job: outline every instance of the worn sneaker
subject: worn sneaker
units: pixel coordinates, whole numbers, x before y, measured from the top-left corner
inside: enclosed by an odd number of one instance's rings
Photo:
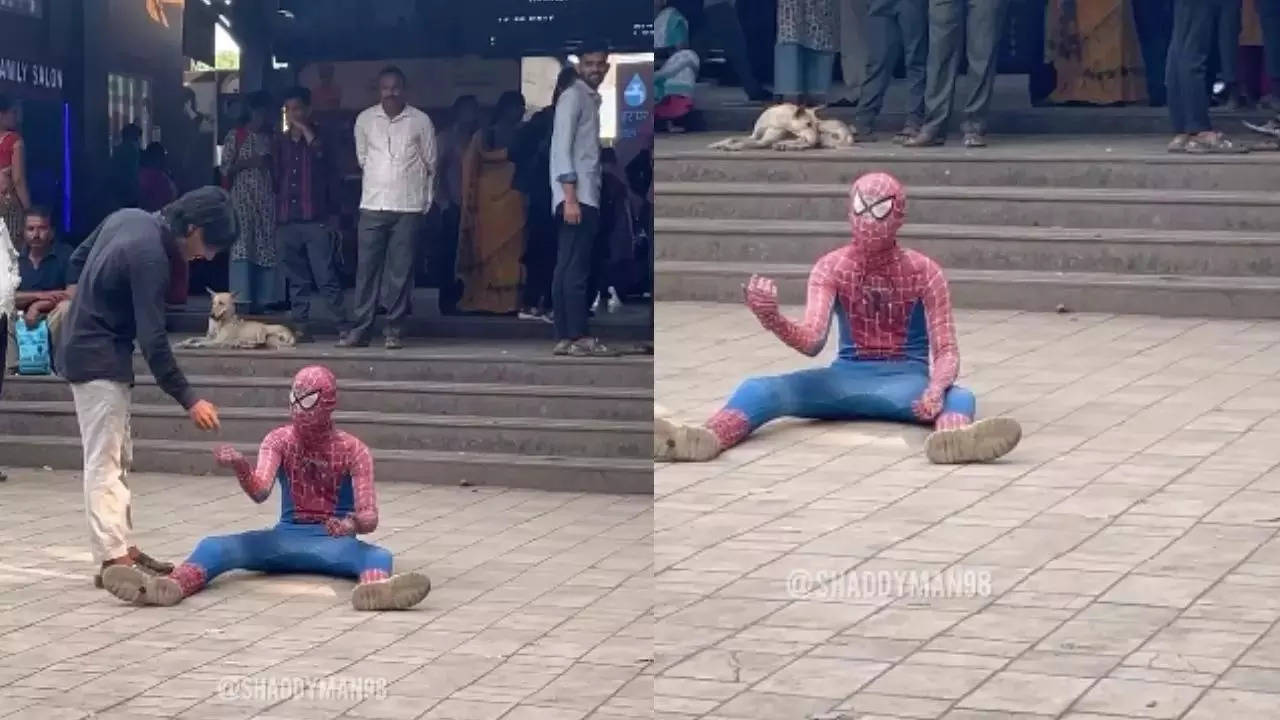
[[[713,432],[705,427],[686,424],[666,418],[654,417],[654,460],[658,462],[704,462],[712,460],[720,454],[721,450],[718,440]]]
[[[570,345],[568,352],[569,355],[577,357],[616,357],[621,354],[608,347],[595,338],[582,338]]]
[[[114,596],[127,602],[142,605],[172,606],[181,601],[183,594],[181,587],[177,581],[168,576],[157,576],[137,566],[115,564],[105,568],[102,573],[103,587]]]
[[[354,609],[363,611],[404,610],[419,604],[428,594],[431,587],[430,580],[423,574],[410,572],[396,575],[380,581],[361,583],[352,591],[352,604]]]
[[[1003,456],[1013,450],[1021,440],[1021,428],[1017,420],[1001,417],[981,420],[961,428],[946,430],[935,430],[925,441],[925,453],[929,460],[936,464],[959,464],[991,461]]]
[[[138,551],[137,555],[132,558],[135,565],[145,571],[155,575],[167,575],[173,571],[175,567],[173,563],[157,560],[145,553]],[[94,575],[93,581],[96,588],[103,588],[102,572]],[[104,563],[102,569],[111,566]]]
[[[1261,124],[1245,121],[1244,125],[1252,131],[1273,137],[1280,138],[1280,118],[1274,118]]]
[[[403,349],[404,345],[402,339],[397,335],[389,335],[385,338],[384,345],[385,349],[390,350],[396,350]]]
[[[552,351],[554,356],[566,356],[570,354],[570,349],[573,344],[571,340],[564,339],[557,341]]]

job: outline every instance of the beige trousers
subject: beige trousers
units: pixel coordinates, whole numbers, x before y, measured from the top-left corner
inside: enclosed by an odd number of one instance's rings
[[[7,326],[8,340],[5,351],[5,372],[12,373],[18,368],[18,351],[16,335],[16,322],[23,322],[24,312],[18,311],[13,315],[9,316]],[[45,316],[51,338],[50,351],[52,356],[59,338],[59,331],[63,320],[70,305],[70,300],[64,300]]]
[[[840,100],[857,101],[860,97],[861,87],[865,78],[868,59],[867,42],[865,37],[868,15],[868,0],[840,0],[840,57],[843,85],[833,88],[831,95],[832,100]]]
[[[85,383],[73,383],[71,387],[83,446],[84,480],[84,497],[92,553],[96,562],[126,556],[130,545],[129,535],[131,530],[130,493],[125,479],[132,462],[132,445],[130,433],[130,412],[131,390],[127,384],[105,380],[96,380]]]

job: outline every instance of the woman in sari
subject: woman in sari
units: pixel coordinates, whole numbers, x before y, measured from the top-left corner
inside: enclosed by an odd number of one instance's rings
[[[501,314],[515,313],[519,308],[522,280],[521,260],[525,247],[525,198],[514,186],[515,165],[507,154],[519,130],[525,111],[525,99],[517,92],[506,92],[499,99],[489,126],[475,134],[463,158],[462,185],[463,192],[457,267],[457,275],[465,287],[458,306],[462,311]]]
[[[1056,72],[1056,86],[1048,101],[1054,103],[1078,103],[1100,105],[1147,101],[1147,85],[1143,61],[1130,0],[1050,0],[1046,26],[1046,60],[1053,65]]]
[[[30,192],[27,186],[24,147],[21,136],[18,131],[19,120],[16,102],[0,93],[0,221],[6,224],[14,248],[21,248],[25,209],[31,206]]]

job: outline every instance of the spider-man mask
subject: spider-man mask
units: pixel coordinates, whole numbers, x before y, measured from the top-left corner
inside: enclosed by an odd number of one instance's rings
[[[896,235],[905,220],[906,200],[905,190],[900,182],[892,176],[880,171],[861,176],[853,184],[850,191],[849,219],[851,226],[853,244],[866,256],[874,255],[896,248]]]
[[[332,415],[337,399],[337,386],[336,377],[329,369],[318,365],[304,367],[296,374],[290,391],[289,400],[290,413],[295,430],[301,435],[312,435],[324,433],[333,427]]]

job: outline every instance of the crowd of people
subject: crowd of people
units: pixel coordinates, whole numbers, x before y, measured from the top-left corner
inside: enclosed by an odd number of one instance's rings
[[[405,102],[405,74],[389,66],[378,77],[379,102],[357,115],[351,139],[360,172],[358,214],[352,223],[343,220],[343,174],[334,135],[321,128],[312,113],[312,92],[303,86],[289,89],[278,99],[263,91],[247,95],[239,121],[224,137],[217,175],[236,216],[236,235],[230,247],[228,283],[241,315],[289,311],[298,342],[314,340],[312,302],[317,298],[339,329],[339,347],[367,347],[377,316],[382,315],[385,348],[401,349],[418,269],[427,265],[443,312],[512,315],[554,326],[554,354],[595,356],[616,354],[592,335],[588,320],[595,308],[616,309],[622,295],[647,293],[651,286],[651,171],[618,167],[611,149],[600,147],[599,89],[609,68],[606,48],[583,48],[577,67],[564,67],[557,80],[552,103],[526,119],[526,103],[520,92],[507,91],[487,113],[472,95],[457,98],[438,132],[429,114]],[[24,319],[33,328],[46,319],[54,346],[67,302],[66,261],[72,253],[55,243],[50,212],[31,203],[16,105],[0,95],[0,213],[13,253],[17,304],[8,317],[6,372],[17,370],[15,324]],[[158,141],[145,145],[141,126],[125,124],[111,155],[109,201],[116,207],[158,212],[178,200],[178,187],[166,169],[166,150]],[[181,261],[172,268],[171,300],[185,301],[190,269]],[[355,263],[344,262],[344,228],[355,226]],[[343,275],[353,276],[353,301],[347,304]],[[652,156],[646,152],[630,164],[649,164]]]
[[[1249,150],[1213,127],[1209,111],[1214,102],[1229,110],[1255,106],[1280,111],[1280,5],[1270,0],[1051,0],[1015,5],[1009,0],[777,0],[772,93],[766,91],[753,63],[733,0],[656,0],[655,47],[659,130],[678,131],[695,125],[694,92],[701,61],[691,46],[720,47],[750,100],[788,102],[811,107],[828,105],[857,107],[853,129],[858,140],[873,136],[892,75],[901,61],[907,78],[906,120],[894,141],[910,148],[942,145],[956,102],[957,78],[964,58],[971,81],[958,102],[964,147],[984,147],[1000,49],[1012,7],[1020,11],[1019,31],[1044,52],[1031,63],[1029,89],[1033,104],[1098,104],[1146,103],[1167,108],[1175,138],[1168,145],[1170,152],[1239,153]],[[1280,117],[1250,128],[1269,137],[1252,148],[1280,150]],[[691,38],[687,15],[696,13],[706,31],[700,43]],[[1260,71],[1250,75],[1242,60],[1260,60]],[[833,82],[838,57],[843,85]]]

